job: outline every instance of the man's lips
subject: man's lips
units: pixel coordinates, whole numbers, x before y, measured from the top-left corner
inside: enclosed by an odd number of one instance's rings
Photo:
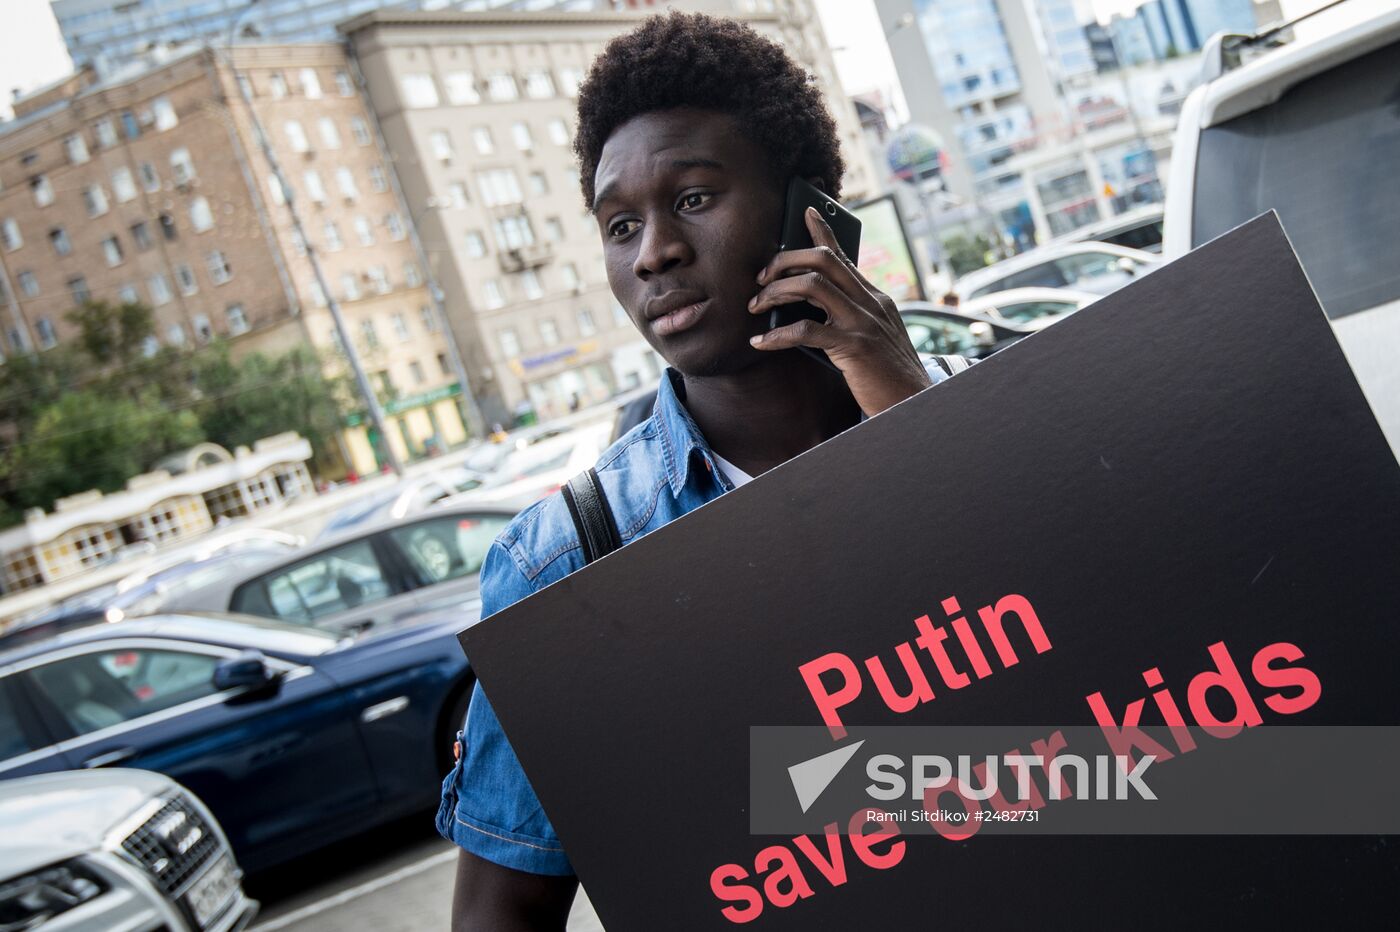
[[[645,309],[645,314],[654,333],[658,336],[665,337],[685,330],[696,324],[701,318],[709,302],[708,298],[701,294],[693,292],[673,293],[649,302]]]

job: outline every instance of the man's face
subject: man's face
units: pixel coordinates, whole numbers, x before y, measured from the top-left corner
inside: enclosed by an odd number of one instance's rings
[[[686,375],[712,375],[739,371],[764,357],[748,343],[750,337],[764,330],[764,316],[749,315],[746,303],[758,290],[756,274],[777,253],[783,197],[762,151],[745,140],[731,116],[711,111],[678,109],[640,115],[615,130],[605,143],[596,171],[594,212],[601,232],[610,287],[644,337],[666,360]]]

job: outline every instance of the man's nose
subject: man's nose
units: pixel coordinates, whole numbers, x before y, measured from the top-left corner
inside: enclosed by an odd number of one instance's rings
[[[634,274],[643,281],[649,280],[653,275],[663,273],[679,265],[689,264],[694,258],[690,244],[676,224],[669,218],[648,221],[643,228],[642,239],[634,264]]]

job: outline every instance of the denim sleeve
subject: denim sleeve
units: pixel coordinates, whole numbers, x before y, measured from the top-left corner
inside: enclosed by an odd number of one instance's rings
[[[475,688],[460,741],[461,754],[451,773],[444,780],[436,827],[444,837],[477,856],[506,867],[535,874],[567,876],[574,872],[554,831],[503,732],[492,708],[479,683]],[[531,594],[534,588],[498,541],[491,546],[481,572],[483,619]]]

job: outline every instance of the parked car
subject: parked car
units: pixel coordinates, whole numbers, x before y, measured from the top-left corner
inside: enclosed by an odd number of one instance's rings
[[[463,721],[473,676],[454,635],[479,617],[479,601],[469,600],[349,639],[315,628],[241,616],[160,615],[92,625],[0,654],[0,779],[68,769],[121,766],[161,772],[180,782],[208,805],[228,835],[240,864],[256,871],[437,802],[440,779],[450,769],[453,738]]]
[[[984,316],[1016,325],[1028,330],[1037,331],[1091,303],[1099,297],[1095,294],[1064,289],[1046,288],[1017,288],[972,299],[959,305],[957,310],[971,316]]]
[[[1159,255],[1163,249],[1164,209],[1160,203],[1137,208],[1109,218],[1086,225],[1051,241],[1053,243],[1094,241],[1132,248]]]
[[[1396,217],[1400,215],[1400,190],[1394,168],[1400,161],[1400,116],[1395,89],[1400,86],[1400,6],[1346,3],[1309,21],[1315,37],[1286,42],[1288,29],[1271,29],[1257,36],[1214,36],[1202,51],[1202,80],[1186,99],[1175,133],[1166,202],[1165,255],[1177,257],[1267,210],[1276,210],[1352,369],[1393,448],[1400,455],[1400,264],[1397,259]],[[1372,14],[1344,29],[1328,29],[1333,21]]]
[[[447,504],[458,505],[494,503],[499,504],[509,503],[517,510],[557,490],[570,479],[592,466],[609,444],[612,430],[611,421],[600,422],[568,431],[511,451],[500,463],[491,479],[482,487],[447,500]]]
[[[486,480],[486,475],[470,468],[459,466],[404,478],[389,488],[366,494],[336,512],[318,534],[317,539],[323,540],[351,528],[386,519],[397,519],[421,512],[432,505],[455,494],[480,487]]]
[[[359,526],[296,552],[258,561],[175,585],[145,607],[148,612],[216,611],[242,613],[345,633],[388,621],[445,598],[474,594],[478,573],[490,544],[519,509],[488,504],[442,506],[407,517]]]
[[[964,275],[954,284],[954,290],[964,301],[996,292],[1025,287],[1070,288],[1102,295],[1108,294],[1158,266],[1161,260],[1144,251],[1098,242],[1081,242],[1042,246]]]
[[[988,316],[968,314],[949,307],[921,302],[908,302],[900,306],[900,312],[912,342],[921,356],[938,355],[959,355],[974,359],[985,357],[1025,337],[1032,331]]]
[[[235,932],[246,927],[259,908],[241,889],[242,874],[219,823],[201,801],[166,776],[139,770],[109,770],[39,775],[0,783],[0,930],[85,930],[89,932]]]

